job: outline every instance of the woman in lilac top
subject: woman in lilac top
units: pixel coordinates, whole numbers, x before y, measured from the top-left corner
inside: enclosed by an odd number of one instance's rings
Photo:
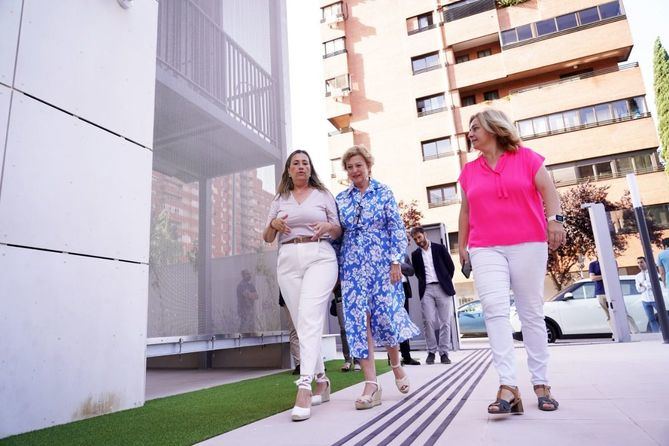
[[[311,405],[329,401],[330,383],[326,376],[321,351],[322,329],[329,299],[338,275],[337,257],[329,240],[339,238],[342,232],[339,222],[334,198],[317,176],[308,153],[302,150],[296,150],[288,157],[275,200],[271,204],[267,225],[262,237],[268,243],[274,242],[278,234],[279,248],[277,263],[277,275],[280,288],[298,335],[300,346],[300,379],[296,382],[298,390],[292,416],[294,422],[309,419]],[[317,382],[315,393],[312,398],[312,380]]]
[[[543,294],[547,263],[548,249],[557,249],[565,240],[559,196],[549,174],[543,164],[544,158],[530,149],[523,147],[514,125],[503,112],[488,109],[471,116],[468,136],[473,147],[482,153],[478,158],[466,164],[459,179],[462,190],[462,201],[459,220],[459,246],[460,260],[463,264],[470,261],[475,277],[475,286],[481,301],[495,367],[498,373],[500,385],[495,402],[487,406],[490,414],[524,413],[516,379],[512,330],[509,319],[510,305],[510,288],[514,292],[516,308],[522,324],[523,339],[528,357],[528,364],[540,410],[551,411],[558,409],[558,403],[551,395],[547,379],[548,350],[543,308]]]

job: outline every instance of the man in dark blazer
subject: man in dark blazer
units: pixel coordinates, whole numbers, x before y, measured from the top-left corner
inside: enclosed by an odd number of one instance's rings
[[[419,292],[425,327],[425,335],[428,353],[426,364],[434,364],[436,351],[440,352],[440,360],[442,364],[450,364],[451,362],[448,356],[448,345],[450,344],[451,320],[453,309],[453,297],[455,293],[452,281],[455,269],[452,259],[447,249],[441,244],[428,241],[423,227],[414,227],[411,231],[411,236],[418,247],[412,254],[412,261],[419,286]],[[437,341],[435,333],[437,327],[439,331],[439,338]]]

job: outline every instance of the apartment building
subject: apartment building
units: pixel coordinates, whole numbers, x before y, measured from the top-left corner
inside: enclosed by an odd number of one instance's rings
[[[617,201],[627,187],[624,174],[636,172],[646,206],[663,228],[669,228],[669,189],[656,152],[658,145],[654,122],[649,112],[639,65],[628,61],[633,41],[622,0],[530,0],[511,7],[499,8],[494,0],[389,0],[373,2],[358,0],[322,1],[322,38],[327,118],[334,128],[329,137],[329,153],[332,164],[332,189],[341,190],[346,182],[340,159],[343,152],[354,143],[368,145],[377,161],[371,173],[391,186],[399,200],[417,200],[425,223],[445,223],[451,250],[456,256],[460,192],[457,180],[463,165],[478,155],[469,150],[466,135],[470,116],[485,107],[501,108],[513,118],[526,144],[546,157],[546,165],[560,191],[585,181],[610,186],[610,198]],[[634,272],[634,258],[641,250],[632,242],[627,254],[618,262]],[[473,295],[473,284],[458,274],[455,279],[458,295]]]

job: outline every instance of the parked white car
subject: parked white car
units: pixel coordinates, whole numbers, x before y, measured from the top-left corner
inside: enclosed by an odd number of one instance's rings
[[[582,279],[569,286],[543,304],[549,342],[554,342],[557,338],[570,337],[605,335],[611,335],[611,330],[606,320],[604,312],[595,296],[595,283],[590,279]],[[633,318],[640,331],[644,332],[648,330],[648,320],[644,311],[640,295],[636,289],[634,276],[620,276],[620,282],[628,314]],[[514,333],[514,338],[518,340],[522,339],[520,320],[514,306],[512,308],[510,318]],[[665,291],[664,298],[665,304],[669,309],[669,300]]]

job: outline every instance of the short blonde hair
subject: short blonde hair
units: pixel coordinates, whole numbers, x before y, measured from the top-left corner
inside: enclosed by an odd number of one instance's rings
[[[370,170],[374,163],[374,159],[368,150],[364,145],[355,145],[346,150],[346,151],[342,156],[342,165],[345,171],[346,169],[346,165],[349,160],[354,156],[358,155],[362,157]]]
[[[476,118],[485,131],[495,135],[497,143],[502,150],[514,152],[522,145],[522,141],[515,126],[508,116],[503,112],[499,110],[489,108],[481,111],[470,117],[469,124]]]

